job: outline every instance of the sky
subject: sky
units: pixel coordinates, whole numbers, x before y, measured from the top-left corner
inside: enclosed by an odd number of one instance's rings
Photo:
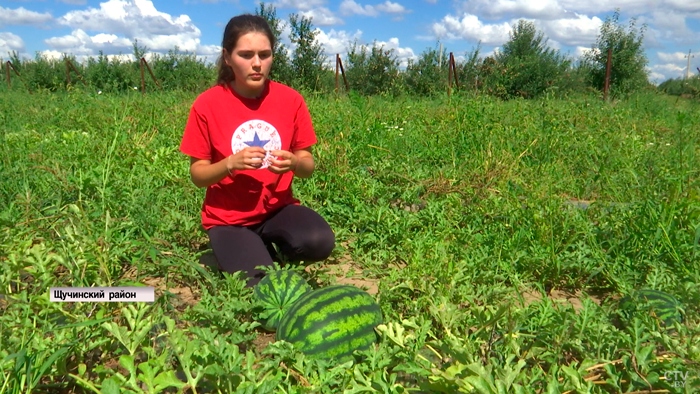
[[[370,45],[375,42],[395,51],[403,66],[429,48],[439,48],[440,43],[460,61],[480,44],[482,56],[492,55],[509,39],[509,33],[520,18],[532,21],[549,40],[548,45],[575,59],[594,44],[604,21],[619,8],[621,24],[635,18],[638,26],[646,25],[644,42],[650,81],[658,83],[670,78],[685,77],[689,58],[690,74],[697,75],[700,64],[700,0],[395,0],[340,0],[277,0],[265,2],[276,7],[278,17],[284,21],[293,13],[312,18],[313,26],[319,30],[317,37],[331,62],[338,53],[343,59],[351,42]],[[215,61],[220,51],[223,29],[230,18],[241,13],[254,13],[260,1],[246,0],[0,0],[0,58],[7,59],[13,50],[23,58],[34,58],[38,55],[55,58],[70,53],[80,60],[102,53],[127,58],[131,57],[134,39],[152,53],[166,53],[177,46],[181,52],[193,53],[209,61]],[[291,47],[287,25],[282,32],[282,42]]]

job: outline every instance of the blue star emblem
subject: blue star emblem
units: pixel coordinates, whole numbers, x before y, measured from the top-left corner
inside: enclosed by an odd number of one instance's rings
[[[253,141],[243,141],[245,144],[252,147],[253,146],[264,148],[264,146],[271,140],[260,140],[258,136],[257,132],[255,132]]]

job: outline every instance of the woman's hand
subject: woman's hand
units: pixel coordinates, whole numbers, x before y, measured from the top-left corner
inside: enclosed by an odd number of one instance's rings
[[[271,159],[268,169],[272,172],[276,174],[283,174],[290,171],[295,171],[299,162],[299,158],[294,154],[290,152],[282,150],[274,150],[269,153],[277,158]]]
[[[233,170],[253,170],[261,168],[263,164],[266,152],[262,147],[246,147],[235,154],[228,157],[226,166],[230,174]]]

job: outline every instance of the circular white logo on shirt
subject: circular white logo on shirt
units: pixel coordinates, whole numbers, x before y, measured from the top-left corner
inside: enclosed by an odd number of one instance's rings
[[[247,147],[258,146],[266,150],[266,155],[264,159],[263,164],[260,168],[268,168],[270,161],[273,157],[269,152],[281,149],[281,139],[276,129],[270,124],[263,120],[251,120],[244,123],[237,127],[232,136],[231,143],[232,153],[235,154]]]

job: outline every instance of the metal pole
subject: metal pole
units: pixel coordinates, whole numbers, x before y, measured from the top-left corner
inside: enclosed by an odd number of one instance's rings
[[[691,58],[694,58],[694,54],[692,57],[691,54],[691,50],[689,50],[689,52],[687,56],[688,59],[686,71],[686,79],[688,79],[690,75],[690,62]]]
[[[140,67],[142,95],[145,95],[145,88],[144,69],[144,64],[145,60],[146,59],[142,58],[140,60]]]
[[[448,68],[448,96],[449,98],[451,94],[452,82],[452,70],[453,72],[451,65],[449,65]]]
[[[455,85],[459,90],[459,84],[456,69],[456,64],[454,56],[452,52],[450,52],[450,60],[453,71]]]
[[[153,80],[156,84],[160,90],[162,90],[162,86],[159,83],[157,79],[151,69],[150,66],[145,59],[146,58],[143,58],[143,62],[146,66],[147,69]]]
[[[66,60],[70,66],[70,67],[78,76],[84,85],[85,86],[87,87],[87,84],[84,79],[80,73],[68,58]]]
[[[66,59],[65,57],[64,60],[66,68],[67,85],[68,87],[71,83],[70,76],[70,70],[67,57]]]
[[[608,48],[608,53],[606,69],[606,73],[604,91],[604,97],[606,101],[608,98],[610,83],[611,68],[612,56],[612,48]]]
[[[349,86],[344,69],[342,62],[342,61],[338,56],[338,58],[340,69],[342,73],[346,90],[347,91],[349,92]]]

